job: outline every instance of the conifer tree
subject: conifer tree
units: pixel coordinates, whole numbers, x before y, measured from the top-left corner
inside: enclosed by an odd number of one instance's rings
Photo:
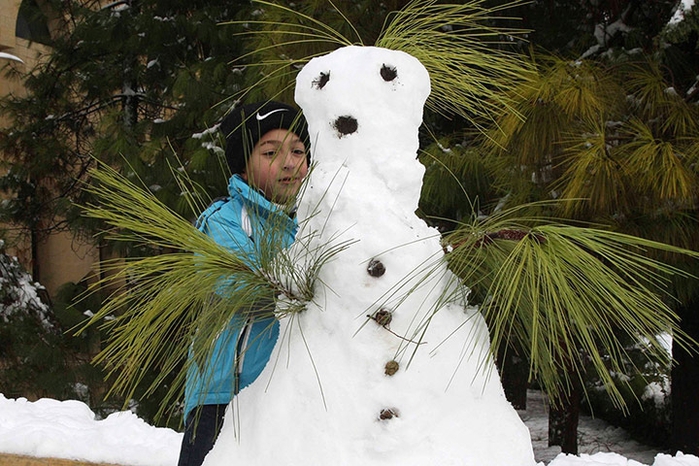
[[[448,152],[435,145],[425,160],[429,164],[423,201],[424,211],[448,218],[450,212],[465,215],[457,210],[453,195],[454,178],[458,179],[481,215],[486,216],[510,206],[521,206],[532,201],[546,201],[527,214],[562,219],[571,224],[582,222],[608,226],[614,230],[696,250],[695,232],[697,181],[696,173],[697,149],[696,79],[699,64],[683,51],[694,50],[697,41],[692,38],[694,12],[688,10],[686,21],[670,26],[654,39],[663,47],[654,54],[631,49],[641,32],[635,29],[619,30],[615,41],[588,48],[586,58],[574,60],[534,55],[540,71],[536,78],[512,92],[520,98],[517,110],[525,119],[504,111],[487,137],[462,135],[441,142]],[[691,390],[696,383],[696,362],[687,348],[677,343],[672,351],[678,365],[673,370],[673,449],[694,452],[699,444],[695,422],[697,410]],[[697,282],[693,279],[681,279],[668,289],[678,299],[673,306],[678,313],[683,331],[697,341],[694,298]],[[694,261],[681,260],[671,255],[660,255],[663,259],[696,273]],[[672,12],[666,5],[663,18],[666,23]],[[653,40],[641,44],[653,51]],[[630,4],[628,12],[641,13]],[[660,22],[654,29],[657,34],[662,27]],[[519,241],[514,233],[508,240]]]
[[[195,215],[171,175],[171,167],[179,167],[197,182],[197,191],[205,198],[225,192],[227,176],[215,125],[231,104],[243,78],[243,67],[233,68],[228,64],[241,54],[242,45],[235,35],[239,27],[220,24],[244,14],[249,6],[247,1],[174,1],[128,0],[107,3],[88,0],[50,1],[40,3],[52,22],[51,37],[44,37],[48,50],[34,69],[23,75],[10,63],[2,70],[9,79],[21,80],[27,92],[25,96],[9,95],[0,102],[0,111],[9,123],[0,132],[0,150],[3,169],[0,184],[4,200],[0,209],[0,222],[11,227],[5,232],[9,242],[18,235],[31,238],[32,247],[52,232],[69,229],[87,241],[101,241],[101,246],[121,248],[120,255],[163,253],[163,248],[105,241],[103,224],[82,216],[78,204],[90,201],[84,185],[91,183],[88,170],[101,160],[130,178],[139,178],[157,198],[190,219]],[[54,349],[67,349],[54,365],[58,368],[80,354],[80,380],[98,391],[105,374],[97,373],[98,383],[90,384],[98,370],[87,370],[88,360],[100,348],[99,333],[95,328],[79,337],[63,333],[87,318],[70,303],[61,303],[61,293],[54,297],[59,320],[69,322],[51,335]],[[148,407],[141,392],[136,392],[143,416],[152,417]],[[97,342],[87,348],[82,345],[89,335],[97,335]],[[102,401],[102,393],[89,400],[95,410]],[[34,267],[33,280],[41,280],[41,270]]]
[[[0,189],[8,196],[2,207],[0,218],[32,234],[36,242],[49,232],[69,227],[94,229],[85,223],[71,203],[80,199],[89,168],[98,160],[119,166],[144,180],[163,201],[182,211],[186,208],[170,175],[169,165],[182,164],[201,185],[204,192],[221,193],[226,181],[218,141],[210,131],[232,102],[228,100],[238,89],[243,69],[230,67],[228,63],[241,54],[241,42],[235,38],[236,26],[221,26],[222,22],[234,19],[248,7],[248,2],[125,0],[104,4],[87,0],[47,1],[45,8],[55,20],[49,50],[34,69],[22,76],[10,65],[5,70],[7,77],[23,81],[27,96],[8,96],[0,104],[0,111],[9,121],[8,127],[0,132],[0,149],[6,171],[0,179]]]

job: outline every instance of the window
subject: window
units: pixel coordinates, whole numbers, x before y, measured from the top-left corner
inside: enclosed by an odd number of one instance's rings
[[[44,44],[49,44],[50,40],[47,17],[39,7],[35,0],[23,0],[20,6],[16,23],[16,36],[27,40]]]

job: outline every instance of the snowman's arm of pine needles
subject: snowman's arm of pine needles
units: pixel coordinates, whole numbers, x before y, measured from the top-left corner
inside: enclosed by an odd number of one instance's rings
[[[350,245],[352,241],[334,241],[318,247],[299,247],[293,256],[283,245],[289,222],[268,220],[265,230],[256,236],[255,260],[238,256],[231,250],[217,243],[159,201],[152,192],[133,183],[108,166],[101,164],[91,174],[93,183],[85,188],[99,201],[83,208],[86,216],[104,221],[111,229],[111,239],[133,242],[156,251],[160,248],[174,252],[133,259],[117,259],[100,264],[104,278],[92,287],[90,292],[112,290],[109,297],[86,326],[103,323],[110,333],[107,345],[96,357],[96,362],[105,365],[113,382],[111,392],[123,395],[127,401],[137,393],[145,397],[165,383],[172,373],[174,378],[161,404],[160,415],[182,397],[188,365],[195,363],[200,367],[207,360],[220,333],[238,313],[280,317],[304,310],[307,303],[313,299],[318,274],[323,265]],[[184,195],[192,197],[191,206],[201,207],[191,186],[173,170],[173,176],[178,179]],[[282,296],[283,308],[276,308],[274,298]],[[307,245],[311,237],[296,240]],[[148,374],[155,373],[155,379],[147,380]]]
[[[697,343],[681,330],[678,317],[667,303],[671,298],[669,284],[671,275],[689,276],[686,272],[652,258],[650,251],[663,251],[698,258],[699,253],[636,237],[602,229],[567,225],[540,218],[514,218],[515,211],[510,210],[490,218],[463,225],[446,239],[454,248],[447,256],[451,269],[470,287],[484,297],[481,309],[490,330],[493,353],[510,338],[530,355],[530,378],[537,378],[553,400],[566,393],[572,382],[591,367],[601,379],[613,402],[623,408],[625,404],[615,373],[624,373],[624,365],[631,361],[620,334],[626,335],[634,341],[645,341],[648,361],[665,361],[668,357],[666,349],[658,340],[659,334],[670,333],[677,344],[694,351]]]
[[[108,344],[96,357],[96,362],[105,365],[113,382],[112,392],[125,395],[127,400],[143,388],[146,395],[156,389],[172,371],[178,370],[175,382],[161,406],[164,410],[169,403],[181,396],[187,365],[194,361],[205,361],[220,331],[238,313],[266,307],[265,311],[272,315],[274,308],[270,309],[270,298],[291,291],[278,289],[283,280],[272,280],[259,270],[253,270],[248,263],[228,249],[216,243],[186,220],[162,204],[151,192],[136,185],[105,164],[91,172],[93,183],[85,189],[98,199],[98,203],[84,207],[85,215],[103,221],[112,228],[110,239],[133,242],[156,251],[160,248],[177,252],[133,259],[113,260],[101,264],[104,278],[91,288],[90,292],[111,290],[111,295],[87,325],[95,325],[110,317],[105,325],[110,332]],[[141,387],[149,372],[159,374],[147,387]],[[221,293],[222,283],[245,284],[226,288],[226,293]],[[186,363],[190,346],[194,356]]]

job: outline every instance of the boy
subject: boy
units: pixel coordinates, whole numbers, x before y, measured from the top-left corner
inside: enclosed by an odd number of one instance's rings
[[[282,103],[272,101],[246,105],[234,110],[222,120],[221,130],[226,139],[226,159],[232,173],[228,188],[228,197],[214,201],[198,219],[198,228],[219,243],[229,248],[253,264],[257,263],[255,248],[255,236],[259,236],[272,219],[285,225],[282,241],[288,246],[293,242],[297,227],[295,219],[284,211],[284,207],[292,204],[307,173],[310,156],[308,151],[309,143],[305,121],[297,110]],[[254,381],[267,364],[279,333],[279,323],[271,316],[254,318],[238,316],[221,332],[205,370],[192,363],[188,371],[185,392],[185,430],[178,466],[200,466],[212,447],[220,430],[227,405],[240,390]]]

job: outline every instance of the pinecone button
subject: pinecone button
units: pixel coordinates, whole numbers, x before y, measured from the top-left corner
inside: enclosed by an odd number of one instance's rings
[[[367,267],[367,271],[370,276],[375,277],[381,277],[386,271],[385,267],[382,262],[376,259],[372,259],[369,263]]]

